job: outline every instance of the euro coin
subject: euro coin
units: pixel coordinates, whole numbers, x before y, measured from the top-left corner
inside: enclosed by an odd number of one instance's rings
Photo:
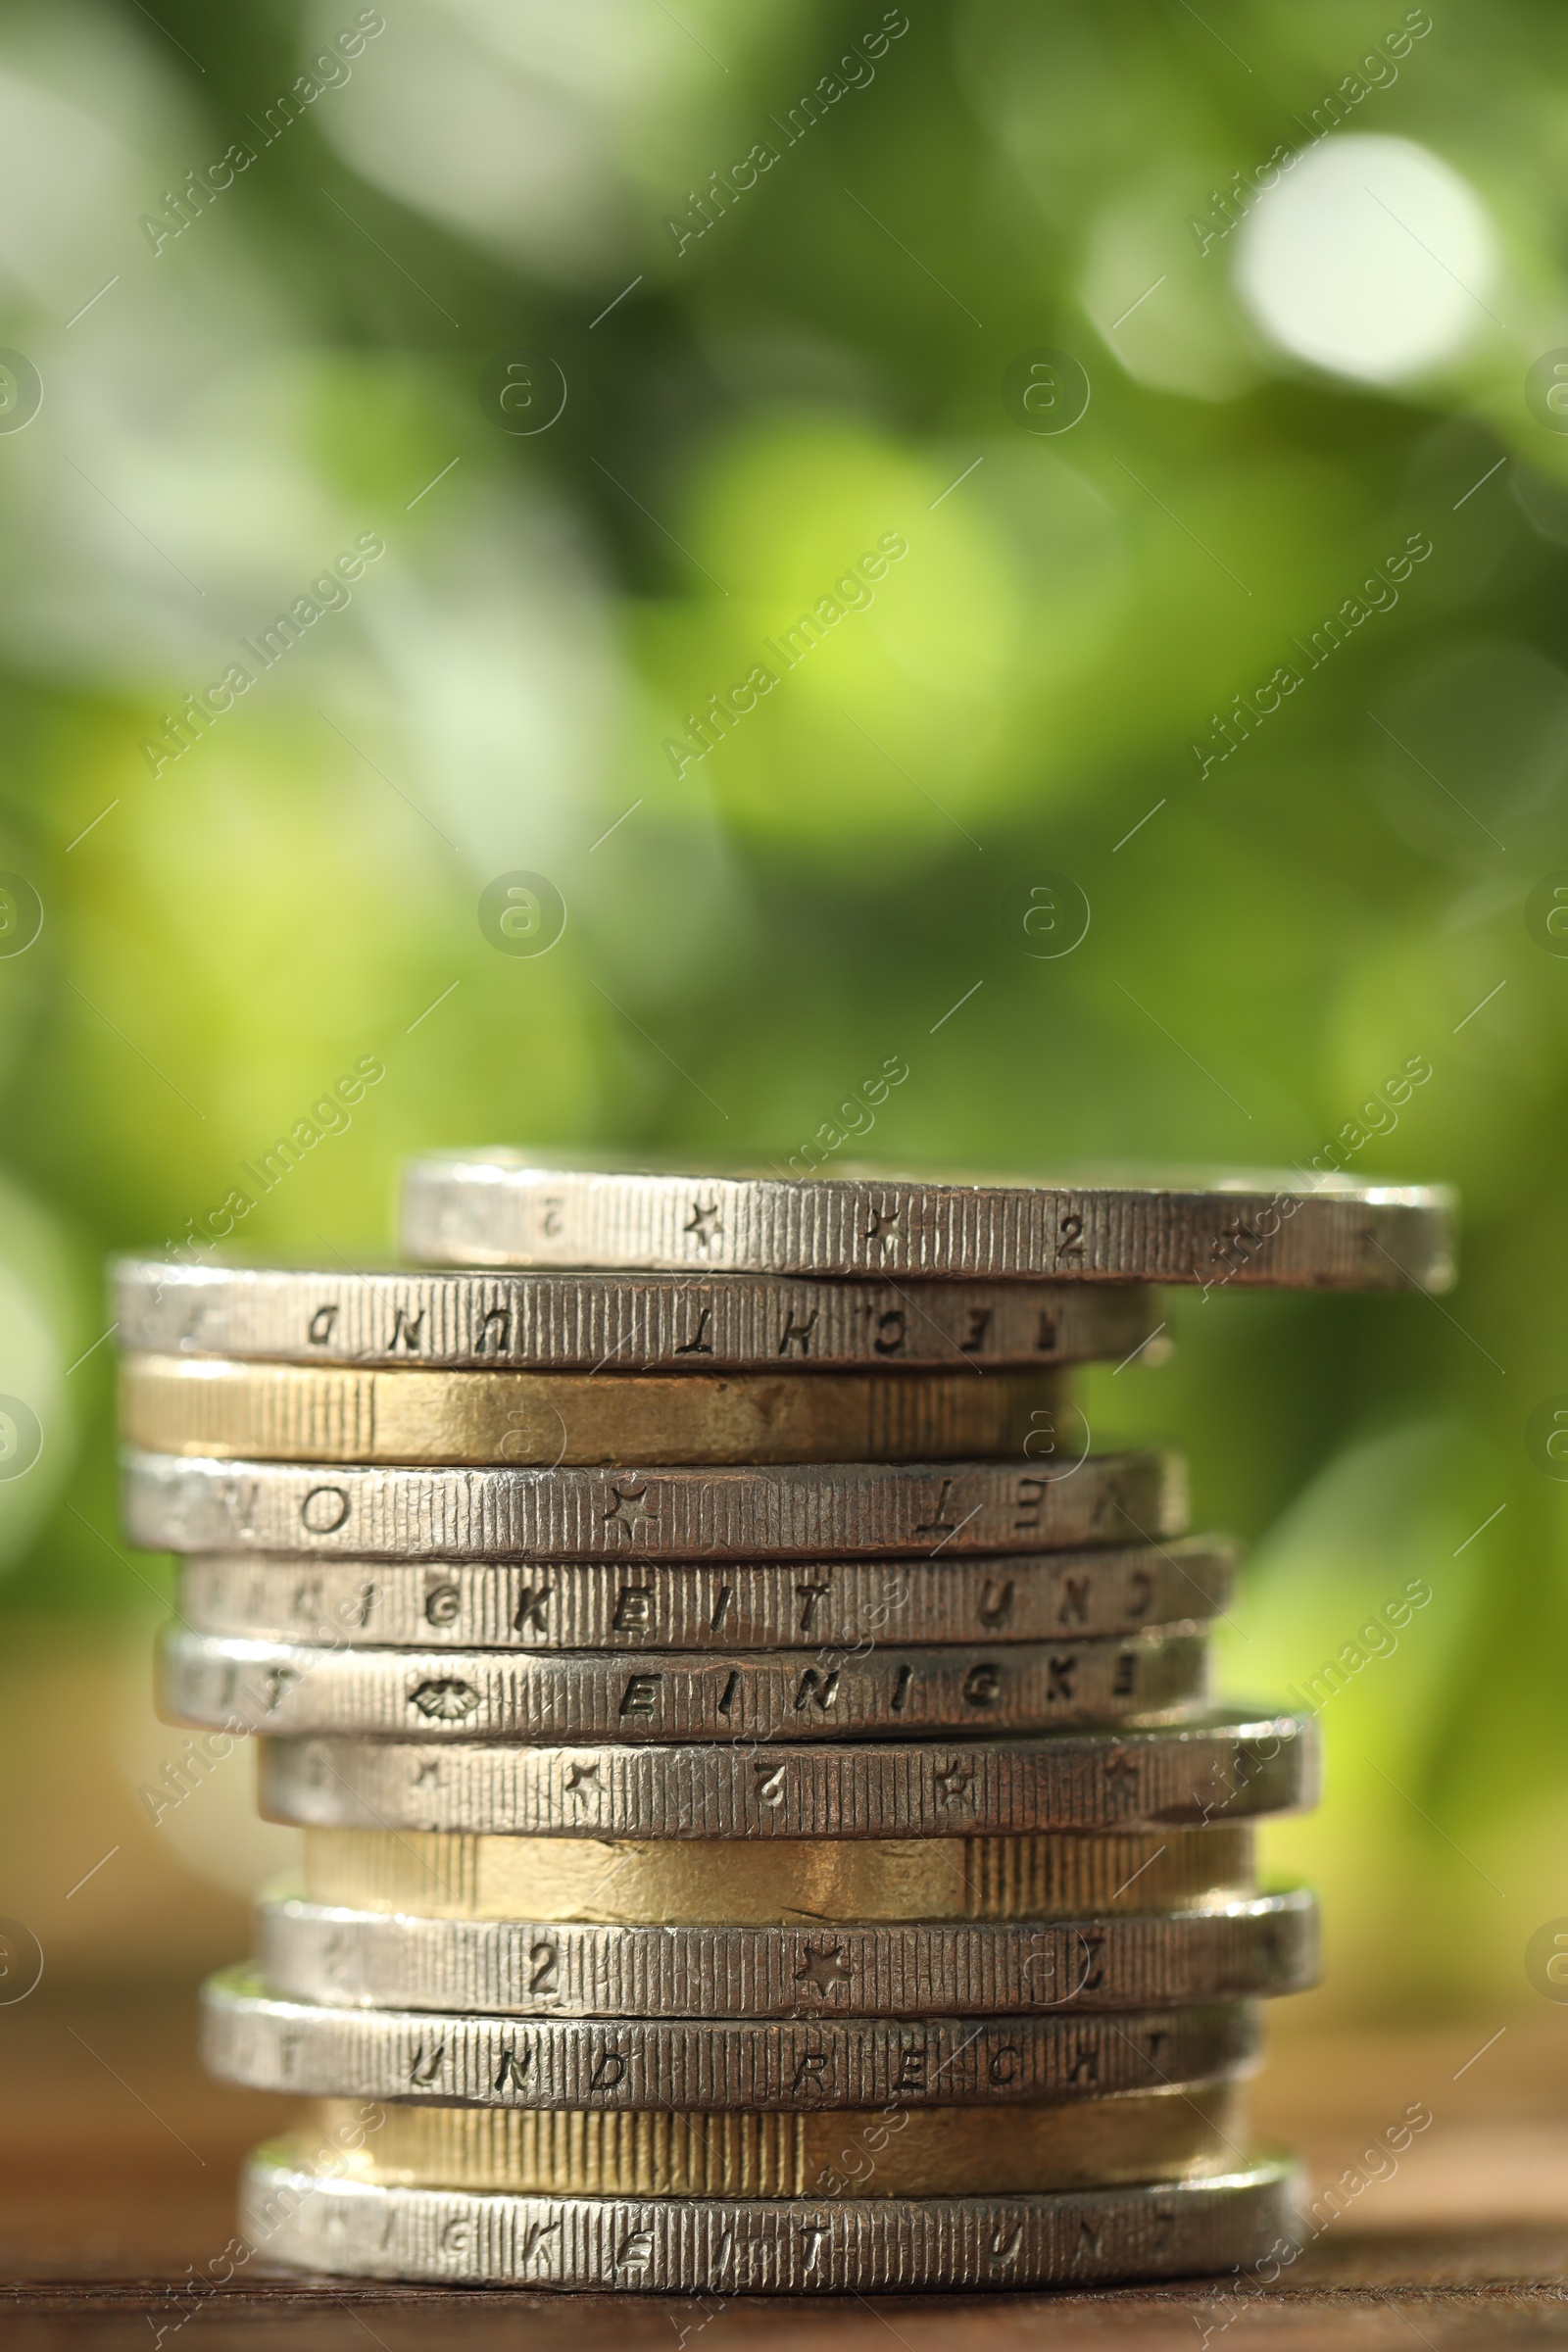
[[[1363,1185],[1336,1176],[1268,1175],[1095,1181],[931,1181],[857,1169],[793,1177],[555,1168],[514,1152],[440,1153],[410,1162],[404,1175],[401,1238],[405,1254],[419,1262],[475,1267],[742,1270],[781,1275],[915,1279],[1036,1279],[1366,1290],[1446,1289],[1452,1280],[1452,1199],[1445,1189]]]

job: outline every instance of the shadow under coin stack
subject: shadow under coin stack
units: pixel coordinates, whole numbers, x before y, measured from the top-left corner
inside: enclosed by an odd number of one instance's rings
[[[1446,1207],[1435,1195],[1359,1190],[969,1187],[857,1175],[802,1182],[570,1173],[493,1153],[417,1162],[407,1179],[403,1243],[416,1268],[356,1274],[129,1262],[119,1268],[131,1540],[184,1554],[177,1620],[162,1645],[162,1709],[178,1724],[262,1733],[262,1809],[305,1829],[305,1882],[263,1900],[258,1962],[207,1987],[205,2049],[220,2076],[315,2099],[294,2136],[252,2158],[243,2226],[263,2256],[343,2275],[702,2293],[1003,2288],[1217,2272],[1261,2258],[1294,2229],[1290,2162],[1250,2148],[1243,2097],[1258,2049],[1257,1999],[1312,1981],[1312,1898],[1257,1890],[1251,1825],[1311,1796],[1310,1725],[1206,1698],[1207,1625],[1230,1590],[1228,1547],[1187,1534],[1181,1464],[1159,1453],[1096,1453],[1066,1386],[1075,1362],[1128,1357],[1153,1338],[1156,1282],[1390,1289],[1446,1281]]]

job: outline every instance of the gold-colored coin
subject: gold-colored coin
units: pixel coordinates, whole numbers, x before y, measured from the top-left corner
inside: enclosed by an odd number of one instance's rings
[[[748,2197],[1008,2194],[1199,2178],[1232,2167],[1247,2135],[1244,2092],[1228,2078],[1179,2089],[1134,2093],[1055,2108],[887,2108],[808,2113],[500,2110],[386,2104],[367,2116],[361,2102],[317,2101],[303,2127],[325,2144],[344,2146],[363,2133],[364,2145],[344,2158],[344,2176],[370,2182],[491,2191]]]
[[[1245,1825],[1097,1836],[1058,1834],[892,1840],[803,1840],[752,1845],[743,1840],[644,1842],[430,1833],[314,1829],[306,1831],[305,1893],[312,1902],[429,1918],[525,1920],[627,1926],[783,1926],[829,1923],[1046,1920],[1199,1908],[1222,1903],[1253,1887],[1253,1834]]]
[[[277,1461],[537,1467],[928,1461],[1012,1455],[1046,1462],[1073,1449],[1075,1431],[1056,1426],[1066,1406],[1066,1376],[1058,1372],[953,1371],[666,1374],[493,1371],[360,1370],[144,1354],[125,1358],[121,1373],[122,1428],[127,1444],[161,1453]]]

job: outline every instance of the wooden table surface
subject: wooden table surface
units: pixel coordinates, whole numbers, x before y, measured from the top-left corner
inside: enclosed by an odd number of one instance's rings
[[[132,2345],[144,2352],[326,2352],[528,2345],[530,2352],[777,2352],[806,2342],[830,2352],[993,2352],[1037,2345],[1176,2352],[1383,2348],[1568,2345],[1568,2011],[1543,2008],[1512,2019],[1356,2037],[1283,2034],[1257,2095],[1260,2132],[1301,2148],[1317,2182],[1389,2168],[1356,2163],[1373,2138],[1416,2101],[1435,2119],[1385,2179],[1370,2180],[1277,2286],[1229,2297],[1217,2282],[1024,2296],[726,2301],[320,2283],[243,2268],[222,2287],[208,2273],[233,2235],[233,2181],[243,2150],[286,2120],[287,2103],[208,2084],[194,2058],[194,1986],[166,1984],[120,1991],[46,1985],[0,2016],[0,2347]]]

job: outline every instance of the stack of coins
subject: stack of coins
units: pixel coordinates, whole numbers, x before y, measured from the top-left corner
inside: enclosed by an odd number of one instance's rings
[[[184,1555],[176,1623],[163,1641],[162,1706],[179,1724],[263,1734],[262,1809],[305,1829],[305,1883],[263,1900],[258,1961],[207,1987],[206,2054],[224,2078],[316,2099],[295,2139],[258,2150],[245,2182],[244,2228],[268,2256],[340,2274],[705,2293],[1003,2287],[1207,2273],[1257,2260],[1292,2236],[1291,2164],[1249,2148],[1244,2103],[1261,1998],[1312,1981],[1312,1898],[1258,1890],[1251,1825],[1310,1796],[1310,1725],[1206,1698],[1207,1627],[1231,1589],[1229,1546],[1188,1534],[1181,1464],[1157,1452],[1099,1453],[1069,1388],[1072,1365],[1147,1351],[1161,1326],[1152,1283],[1438,1288],[1448,1278],[1444,1200],[1348,1187],[971,1187],[858,1177],[791,1182],[566,1172],[489,1153],[416,1163],[406,1181],[404,1248],[427,1271],[325,1272],[127,1261],[118,1271],[131,1539]]]

